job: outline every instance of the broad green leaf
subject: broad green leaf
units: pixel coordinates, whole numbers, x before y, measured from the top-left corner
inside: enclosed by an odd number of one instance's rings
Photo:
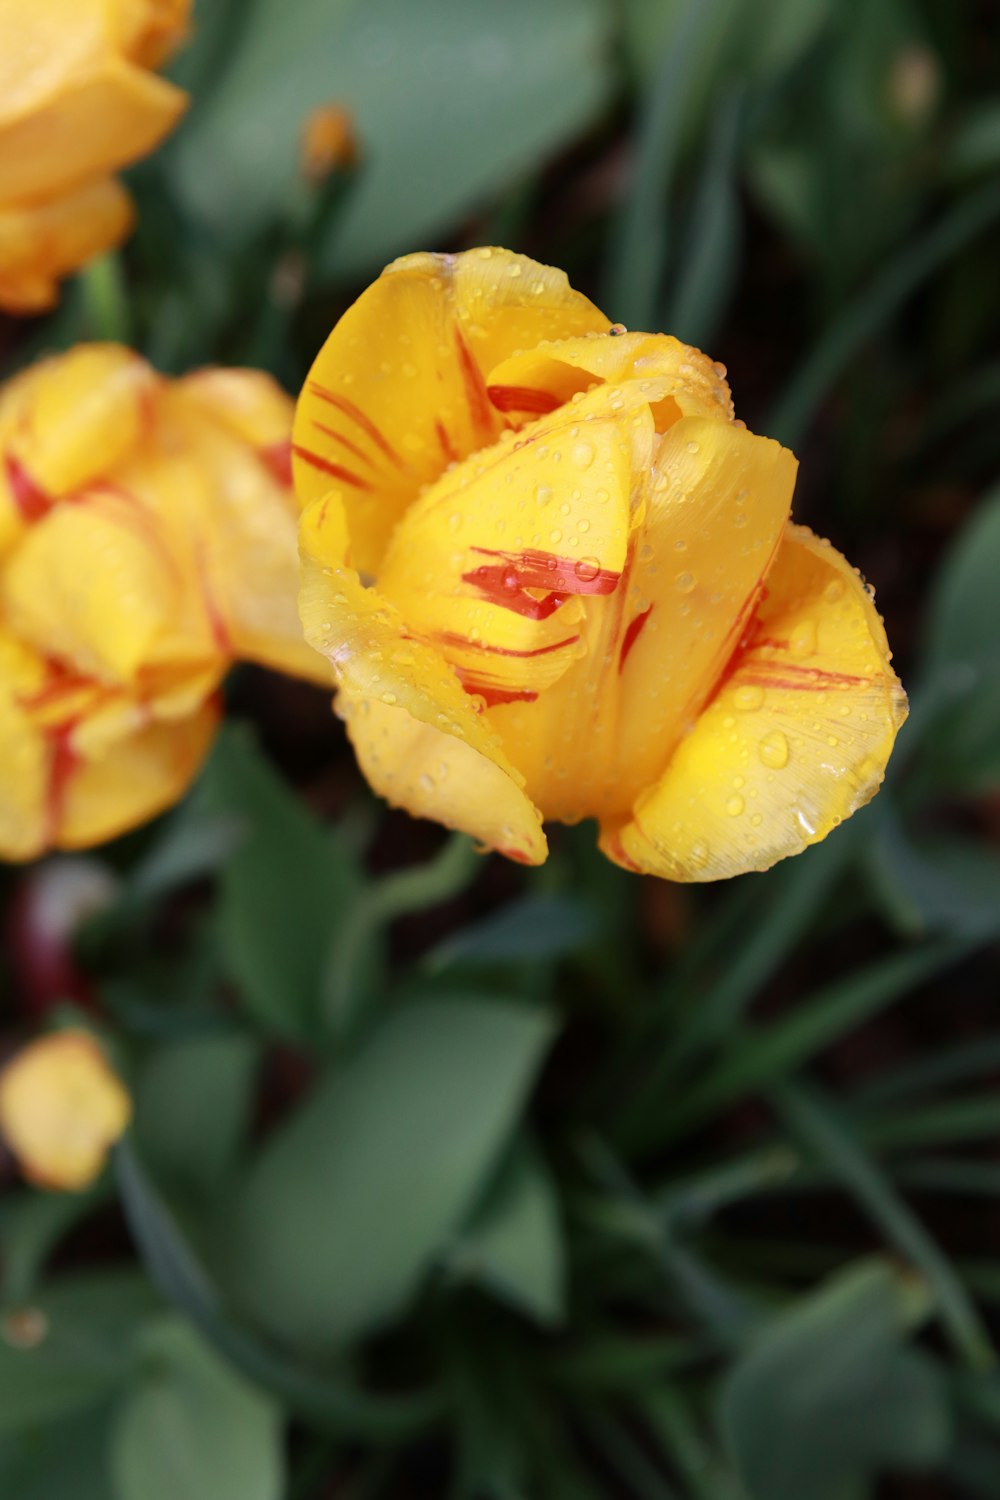
[[[139,1150],[163,1182],[199,1198],[216,1188],[234,1164],[249,1125],[260,1046],[254,1038],[238,1034],[220,1034],[168,1043],[151,1052],[141,1068],[137,1079],[135,1132]]]
[[[891,803],[884,795],[876,805],[876,815],[871,821],[875,835],[866,848],[869,869],[877,891],[888,914],[909,934],[941,933],[974,938],[1000,933],[1000,854],[983,840],[947,836],[916,842],[898,820]]]
[[[133,1385],[121,1403],[114,1422],[110,1455],[115,1500],[279,1500],[284,1493],[282,1417],[279,1408],[221,1361],[190,1327],[175,1319],[163,1319],[143,1339],[142,1364]]]
[[[183,126],[172,156],[176,189],[201,222],[238,241],[258,232],[286,206],[298,169],[300,135],[309,110],[336,100],[353,113],[363,161],[359,182],[325,250],[325,271],[342,278],[370,272],[395,254],[433,245],[467,214],[562,146],[592,119],[609,95],[608,10],[601,0],[504,0],[439,0],[431,7],[390,0],[251,0],[228,67]]]
[[[80,1409],[100,1405],[127,1375],[133,1337],[158,1303],[148,1283],[136,1273],[93,1273],[64,1278],[32,1298],[29,1306],[6,1305],[0,1312],[5,1331],[0,1338],[0,1433],[51,1423]]]
[[[244,1309],[280,1341],[314,1353],[331,1352],[399,1313],[481,1190],[523,1109],[525,1098],[553,1031],[549,1018],[537,1010],[475,997],[461,999],[409,1001],[384,1017],[358,1051],[331,1067],[302,1107],[273,1134],[250,1171],[225,1224],[232,1286]]]
[[[527,1141],[521,1140],[501,1166],[484,1201],[447,1256],[448,1270],[460,1278],[480,1284],[544,1324],[556,1324],[563,1318],[565,1294],[565,1259],[556,1188],[541,1156]]]
[[[322,975],[331,941],[361,883],[355,862],[334,831],[315,819],[244,732],[231,730],[221,736],[196,795],[201,808],[238,817],[246,828],[246,840],[234,851],[219,875],[219,928],[228,972],[240,987],[247,1007],[267,1030],[292,1039],[307,1035],[318,1013]]]
[[[1000,490],[993,490],[959,534],[939,571],[928,614],[923,657],[925,692],[931,695],[935,713],[920,745],[920,754],[937,783],[958,784],[967,790],[981,790],[1000,783],[1000,665],[996,646],[1000,614],[995,585],[1000,565]]]
[[[815,1500],[838,1500],[867,1493],[867,1485],[886,1469],[926,1469],[940,1460],[946,1450],[949,1425],[945,1392],[934,1364],[905,1341],[908,1296],[902,1278],[885,1263],[875,1261],[855,1266],[797,1302],[767,1323],[725,1378],[721,1393],[720,1415],[728,1447],[753,1500],[785,1500],[800,1496]]]
[[[107,1463],[108,1414],[104,1408],[84,1412],[63,1421],[46,1421],[44,1430],[16,1434],[0,1433],[0,1494],[7,1500],[110,1500],[110,1482]]]
[[[581,948],[601,938],[602,928],[600,915],[576,896],[542,895],[519,898],[443,941],[426,959],[427,966],[437,970],[455,964],[492,964],[498,961],[518,962],[558,957]]]

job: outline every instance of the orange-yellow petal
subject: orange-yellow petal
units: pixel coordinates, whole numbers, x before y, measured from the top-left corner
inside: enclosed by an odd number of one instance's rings
[[[54,831],[51,843],[64,850],[82,849],[114,838],[172,806],[185,793],[211,746],[220,719],[220,706],[214,698],[186,717],[167,722],[154,722],[121,738],[98,757],[75,760],[70,746],[69,757],[55,790]]]
[[[438,650],[412,637],[398,611],[373,588],[365,588],[347,559],[350,549],[346,516],[336,493],[308,506],[301,523],[302,581],[300,608],[306,640],[329,661],[341,690],[342,706],[358,725],[370,714],[379,727],[388,720],[382,709],[400,711],[389,719],[403,735],[413,723],[431,728],[445,741],[453,739],[468,748],[467,756],[447,745],[448,752],[469,766],[482,757],[509,783],[510,823],[518,830],[524,859],[534,863],[544,860],[546,847],[538,813],[521,789],[522,778],[501,750],[496,736],[478,702],[464,691],[455,672]],[[478,827],[468,830],[488,841]],[[356,740],[364,743],[359,729]]]
[[[0,628],[0,859],[21,860],[33,857],[44,846],[45,810],[49,771],[48,745],[25,709],[23,701],[43,689],[47,676],[44,663],[6,630]]]
[[[661,778],[638,797],[631,819],[605,822],[600,845],[611,858],[633,869],[683,881],[706,881],[762,869],[819,841],[877,792],[898,730],[906,715],[906,698],[892,670],[884,630],[868,589],[837,551],[804,528],[790,525],[766,581],[767,593],[751,635],[734,659],[714,697],[677,749]]]
[[[127,1128],[132,1112],[130,1096],[110,1066],[102,1048],[89,1033],[77,1029],[58,1032],[29,1044],[0,1071],[0,1130],[27,1179],[51,1190],[79,1191],[87,1187],[102,1171],[109,1150]]]
[[[412,632],[436,645],[457,670],[467,688],[494,702],[509,696],[533,698],[557,680],[582,655],[585,603],[616,593],[625,564],[633,509],[642,503],[642,485],[653,459],[655,435],[648,400],[636,386],[610,395],[600,390],[538,420],[457,466],[414,502],[398,526],[379,572],[378,590],[397,607]]]
[[[486,381],[491,400],[518,423],[599,384],[619,385],[656,381],[658,395],[649,387],[658,432],[662,431],[681,415],[704,416],[730,422],[734,411],[724,369],[697,350],[668,335],[616,332],[552,340],[518,351],[489,370]]]
[[[0,128],[50,97],[67,78],[77,76],[109,54],[108,0],[0,0],[0,34],[6,41],[0,49]]]
[[[57,301],[59,280],[94,257],[122,242],[132,226],[135,214],[129,196],[117,181],[108,177],[46,201],[28,205],[0,207],[0,308],[23,315],[47,310]]]
[[[192,0],[111,0],[110,17],[115,43],[123,55],[144,67],[153,68],[165,61],[184,39],[188,31]]]
[[[185,377],[177,383],[177,390],[220,423],[258,454],[278,483],[290,490],[292,483],[291,456],[291,436],[294,402],[269,375],[253,369],[205,368]]]
[[[0,114],[0,203],[28,203],[83,185],[149,153],[170,130],[186,108],[187,96],[170,83],[111,54],[73,76],[59,80],[45,100],[36,99],[20,115]]]
[[[354,561],[364,572],[375,572],[397,521],[426,484],[436,479],[447,465],[493,442],[507,422],[486,393],[486,372],[515,351],[557,334],[570,335],[608,328],[608,322],[586,298],[572,290],[564,274],[503,250],[482,249],[455,256],[417,254],[392,263],[340,319],[317,358],[298,404],[293,438],[297,486],[303,501],[320,498],[333,488],[349,519]]]
[[[8,493],[28,520],[38,520],[54,499],[75,493],[106,474],[137,446],[148,426],[151,404],[160,380],[143,360],[126,348],[112,344],[78,345],[66,354],[40,362],[9,383],[0,399],[0,447]]]
[[[794,457],[776,443],[719,420],[685,416],[664,434],[646,485],[643,508],[633,535],[621,584],[612,597],[587,602],[583,633],[586,654],[534,703],[498,707],[490,711],[509,753],[526,775],[528,789],[547,817],[566,819],[627,813],[639,792],[658,776],[732,653],[760,596],[761,585],[788,515],[796,467]]]

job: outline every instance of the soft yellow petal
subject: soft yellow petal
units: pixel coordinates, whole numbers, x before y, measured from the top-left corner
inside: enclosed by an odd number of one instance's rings
[[[528,789],[547,817],[569,820],[626,813],[640,791],[656,778],[729,659],[759,599],[762,582],[787,518],[795,475],[795,458],[777,444],[724,421],[686,416],[663,436],[619,588],[611,598],[587,601],[583,632],[586,654],[535,703],[496,707],[490,713],[511,756],[525,773]]]
[[[59,279],[121,242],[132,227],[134,214],[130,197],[116,180],[107,177],[50,200],[22,207],[0,207],[0,307],[9,312],[25,314],[43,312],[57,301]]]
[[[633,505],[642,502],[641,482],[652,464],[655,435],[647,398],[635,387],[610,398],[601,390],[545,417],[458,465],[415,502],[397,527],[379,574],[379,591],[397,607],[412,632],[436,645],[458,671],[465,686],[493,703],[506,696],[533,697],[556,681],[583,652],[582,622],[585,601],[616,593],[625,563]]]
[[[109,1065],[101,1047],[89,1033],[76,1029],[54,1033],[27,1046],[0,1072],[0,1131],[18,1160],[24,1176],[42,1187],[77,1192],[87,1187],[102,1171],[109,1150],[128,1126],[132,1111],[130,1096]]]
[[[838,552],[803,528],[790,526],[767,579],[767,596],[758,613],[756,626],[716,693],[674,755],[661,779],[638,798],[632,818],[619,827],[610,822],[602,832],[601,848],[620,864],[676,880],[705,881],[766,868],[820,840],[877,792],[898,730],[906,714],[906,698],[892,670],[884,630],[867,588]]]
[[[143,360],[121,345],[78,345],[66,354],[40,362],[10,386],[0,409],[0,441],[7,480],[19,490],[21,508],[35,520],[53,499],[75,493],[99,478],[104,478],[138,444],[149,423],[152,399],[160,381]]]
[[[394,262],[340,319],[317,358],[298,404],[294,432],[296,483],[303,501],[321,498],[332,487],[348,515],[355,562],[365,572],[376,572],[394,525],[425,484],[435,480],[447,465],[493,442],[507,423],[487,395],[485,373],[506,356],[556,333],[568,335],[607,328],[607,321],[587,299],[572,290],[562,273],[506,251],[482,249],[455,256],[415,254]]]
[[[575,393],[592,389],[596,385],[656,381],[661,394],[651,397],[658,432],[664,430],[681,415],[703,416],[730,422],[734,411],[724,369],[699,351],[668,335],[612,332],[548,341],[518,352],[488,370],[487,383],[492,402],[519,423],[544,410],[570,400]]]
[[[342,702],[358,716],[384,708],[401,710],[394,722],[404,730],[412,720],[467,745],[472,757],[479,756],[492,763],[510,784],[509,800],[520,812],[509,820],[518,829],[534,829],[533,838],[524,837],[525,857],[544,858],[545,845],[538,814],[520,788],[522,779],[502,751],[479,703],[464,691],[456,674],[439,652],[411,636],[397,610],[374,589],[365,588],[347,559],[350,548],[346,516],[335,493],[307,508],[301,524],[302,580],[300,607],[306,640],[328,660],[342,689]]]
[[[177,122],[187,105],[187,96],[170,83],[117,57],[108,56],[79,74],[58,83],[45,101],[36,101],[18,117],[0,116],[0,203],[36,202],[56,193],[77,188],[93,176],[101,177],[149,153]]]
[[[65,80],[83,72],[109,55],[111,40],[108,24],[107,0],[0,0],[0,35],[5,41],[0,50],[0,132],[5,124],[51,96]]]
[[[411,717],[405,709],[389,706],[377,699],[354,699],[342,692],[337,699],[337,711],[343,718],[360,767],[371,787],[389,802],[416,817],[431,819],[450,829],[466,832],[484,846],[519,862],[534,865],[543,863],[548,853],[540,817],[506,770],[462,739]]]
[[[155,638],[169,628],[183,584],[162,531],[127,493],[110,490],[57,505],[27,533],[0,577],[0,599],[12,628],[40,651],[71,665],[79,672],[108,683],[128,683],[151,653]]]
[[[49,764],[48,745],[23,705],[23,700],[41,691],[47,676],[43,662],[5,630],[0,627],[0,859],[22,860],[34,857],[44,845]]]
[[[187,718],[161,723],[155,722],[112,745],[104,755],[93,759],[69,760],[59,785],[56,830],[51,843],[64,850],[81,849],[116,837],[170,807],[185,793],[211,746],[220,718],[220,705],[213,699]]]
[[[328,664],[305,642],[298,610],[299,569],[297,544],[298,514],[290,483],[278,479],[265,454],[249,446],[240,428],[249,412],[261,411],[263,436],[272,436],[266,423],[279,403],[284,408],[286,440],[292,405],[269,381],[225,382],[215,378],[229,372],[212,372],[166,389],[160,402],[159,429],[162,440],[196,457],[206,494],[201,513],[191,519],[198,539],[199,584],[210,605],[221,643],[230,654],[324,683],[332,682]]]
[[[111,0],[110,17],[115,43],[123,55],[144,67],[153,68],[165,61],[185,38],[188,32],[192,0]]]
[[[284,488],[292,489],[291,438],[294,402],[271,377],[260,371],[249,369],[207,368],[185,377],[177,383],[177,389],[239,438],[259,455],[273,476]]]

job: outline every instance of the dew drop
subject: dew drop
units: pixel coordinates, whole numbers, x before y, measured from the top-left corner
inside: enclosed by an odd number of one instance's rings
[[[391,692],[384,692],[381,696],[381,701],[388,706],[394,706],[397,702],[397,696]]]
[[[834,603],[838,601],[844,595],[844,585],[841,579],[835,579],[828,583],[824,591],[824,596],[827,602]]]
[[[763,820],[761,813],[756,813],[751,816],[750,820],[753,827],[759,827]]]
[[[591,444],[584,442],[579,442],[574,445],[571,451],[571,461],[579,470],[586,470],[594,460],[594,450]]]
[[[766,766],[775,769],[781,769],[787,765],[789,754],[788,742],[784,734],[780,731],[772,731],[761,739],[758,748],[759,757]]]
[[[687,571],[676,574],[675,584],[679,591],[683,593],[689,593],[695,588],[695,580],[694,575]]]
[[[422,773],[418,779],[419,786],[424,790],[429,792],[434,790],[435,783],[432,777],[427,773]]]
[[[535,498],[539,507],[544,507],[552,500],[553,494],[551,487],[540,483],[535,490]]]
[[[549,534],[550,541],[554,544],[559,543],[562,539],[563,532],[558,528],[553,528]]]
[[[806,657],[815,653],[817,641],[815,623],[810,620],[803,620],[792,631],[789,640],[789,649],[792,655],[799,657]]]
[[[448,521],[449,526],[452,532],[457,532],[460,528],[462,524],[462,514],[455,512],[449,516]]]
[[[707,864],[709,856],[709,851],[707,846],[701,842],[697,842],[691,846],[690,855],[691,863],[697,867],[702,867]]]
[[[734,706],[741,711],[748,712],[759,709],[764,703],[764,690],[758,685],[748,684],[738,688],[734,694],[733,699]]]
[[[600,572],[600,565],[597,558],[585,557],[579,559],[575,565],[576,576],[583,582],[590,582],[597,578]]]
[[[697,441],[691,440],[686,444],[687,452],[692,455],[696,455],[700,450],[700,446]]]
[[[743,797],[738,795],[734,795],[728,799],[725,805],[725,809],[727,814],[732,817],[736,817],[742,814],[744,810],[745,804]]]

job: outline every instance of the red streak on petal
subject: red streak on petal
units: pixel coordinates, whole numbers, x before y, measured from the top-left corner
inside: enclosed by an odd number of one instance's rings
[[[336,442],[369,467],[375,467],[374,462],[363,450],[360,446],[335,429],[314,419],[312,424],[316,429]]]
[[[740,675],[741,682],[751,685],[798,691],[817,691],[858,686],[868,686],[881,679],[881,674],[867,677],[802,667],[789,663],[774,663],[774,671],[768,671],[770,663],[761,663],[758,671],[752,663],[744,662]]]
[[[467,345],[460,329],[456,326],[454,338],[466,397],[474,427],[484,440],[492,439],[494,432],[494,420],[490,400],[482,374]]]
[[[259,449],[258,453],[262,463],[279,485],[287,488],[292,486],[291,444],[290,440],[282,440]]]
[[[295,455],[317,470],[354,487],[366,491],[371,491],[373,486],[365,479],[300,445],[294,444],[292,450]]]
[[[462,574],[462,579],[476,588],[493,603],[530,619],[541,620],[549,618],[570,595],[605,595],[613,593],[621,576],[619,572],[533,549],[510,553],[474,546],[473,553],[500,559],[497,563],[484,565]],[[530,589],[551,590],[545,598],[538,600],[528,593]]]
[[[463,648],[491,654],[524,659],[545,655],[576,643],[580,638],[579,633],[546,645],[529,649],[508,648],[471,639],[456,633],[440,632],[436,638],[444,647]]]
[[[447,463],[457,462],[458,457],[447,430],[441,421],[435,419],[435,430],[438,442]]]
[[[495,851],[498,854],[506,858],[521,864],[528,865],[534,864],[532,857],[526,852],[511,846],[496,846]]]
[[[537,700],[538,692],[531,690],[523,690],[496,688],[463,683],[467,692],[483,699],[487,708],[515,702],[533,702]]]
[[[617,864],[634,873],[642,873],[641,867],[632,860],[623,847],[619,830],[606,836],[605,842],[608,850]]]
[[[348,398],[314,381],[309,381],[309,390],[320,399],[341,412],[359,427],[386,458],[401,470],[406,467],[398,454],[379,427],[364,411]]]
[[[624,635],[620,652],[618,666],[619,674],[623,669],[627,658],[632,648],[639,636],[653,608],[652,603],[647,609],[632,619],[627,628]]]
[[[36,522],[45,516],[54,503],[53,498],[36,483],[19,460],[7,453],[4,457],[5,471],[15,505],[22,519],[29,524]]]
[[[70,742],[76,722],[71,721],[49,732],[51,755],[48,781],[46,789],[45,814],[46,841],[50,843],[57,840],[65,808],[66,797],[69,781],[81,763],[80,759]]]
[[[503,385],[492,385],[487,387],[488,396],[494,407],[503,412],[517,411],[539,414],[547,414],[559,407],[562,403],[558,397],[545,390]]]

